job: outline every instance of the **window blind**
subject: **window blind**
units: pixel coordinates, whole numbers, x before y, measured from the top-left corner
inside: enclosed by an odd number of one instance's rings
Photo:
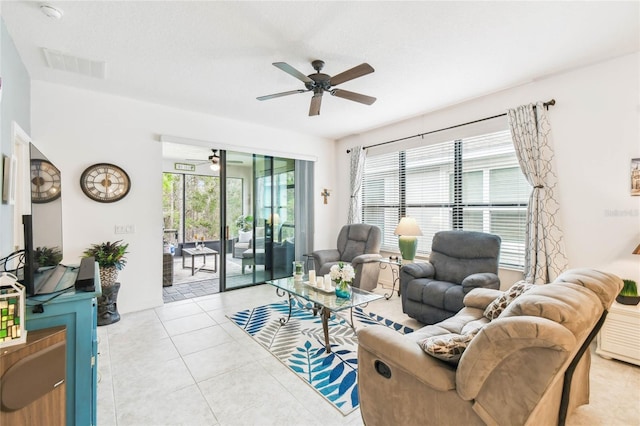
[[[424,254],[430,253],[433,235],[440,230],[460,229],[493,233],[501,236],[502,242],[500,262],[502,266],[522,267],[524,263],[526,220],[526,209],[531,188],[520,170],[514,150],[509,131],[504,130],[486,134],[367,157],[363,182],[363,222],[380,226],[383,235],[382,250],[397,251],[397,237],[393,233],[401,216],[412,216],[416,219],[423,233],[418,239],[418,252]]]

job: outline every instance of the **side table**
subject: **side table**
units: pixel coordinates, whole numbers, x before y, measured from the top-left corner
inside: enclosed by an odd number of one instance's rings
[[[402,266],[402,262],[400,258],[394,257],[390,257],[388,258],[381,258],[378,260],[380,269],[384,270],[390,268],[392,276],[392,287],[391,292],[384,295],[385,299],[389,300],[393,294],[395,290],[396,284],[398,285],[397,293],[399,297],[401,294],[401,290],[399,281],[400,279],[400,269]]]
[[[185,262],[185,254],[188,254],[191,258],[191,271],[192,275],[201,270],[213,272],[217,272],[217,259],[218,251],[205,247],[200,247],[196,248],[182,248],[182,267],[186,269]],[[213,269],[209,269],[205,268],[206,264],[206,255],[213,255]],[[200,267],[196,268],[195,265],[195,257],[201,255],[203,258],[203,263]]]
[[[605,358],[612,358],[632,363],[636,365],[640,365],[640,305],[625,305],[614,302],[610,309],[605,322],[602,327],[597,337],[597,344],[596,353]]]
[[[67,425],[66,400],[66,377],[65,372],[66,358],[66,331],[64,326],[29,331],[26,343],[16,345],[0,349],[0,379],[3,385],[0,389],[3,404],[0,404],[0,424],[5,425],[23,426],[34,425]],[[10,401],[10,408],[5,407],[4,403]]]

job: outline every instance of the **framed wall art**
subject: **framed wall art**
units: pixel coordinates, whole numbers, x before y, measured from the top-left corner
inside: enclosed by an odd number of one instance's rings
[[[630,182],[631,186],[631,196],[640,196],[640,158],[631,159]]]
[[[11,205],[15,204],[16,196],[17,168],[17,155],[12,155],[10,156],[4,156],[4,173],[2,185],[2,200],[6,203]]]

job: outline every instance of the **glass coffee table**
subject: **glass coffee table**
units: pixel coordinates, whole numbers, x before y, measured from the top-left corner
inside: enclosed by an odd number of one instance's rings
[[[314,315],[320,313],[322,321],[325,343],[326,352],[330,354],[331,350],[329,336],[328,321],[332,313],[337,313],[341,311],[349,310],[349,318],[348,323],[355,332],[353,317],[353,308],[357,306],[362,306],[374,301],[382,298],[384,296],[357,288],[352,288],[352,294],[350,299],[346,299],[338,298],[334,292],[330,292],[316,288],[302,281],[294,281],[293,277],[265,281],[268,284],[276,287],[276,293],[281,297],[288,296],[289,313],[287,318],[280,318],[280,324],[286,324],[291,317],[292,309],[292,299],[301,299],[312,303],[311,309]]]

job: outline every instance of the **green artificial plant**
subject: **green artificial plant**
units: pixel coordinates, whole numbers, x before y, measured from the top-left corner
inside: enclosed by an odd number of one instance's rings
[[[104,268],[111,267],[115,267],[121,271],[126,264],[127,260],[125,256],[128,252],[126,251],[129,245],[129,244],[123,244],[121,239],[112,243],[110,242],[105,242],[97,244],[92,244],[88,249],[84,251],[84,256],[89,257],[93,256],[100,267]]]
[[[630,297],[638,296],[637,287],[636,282],[632,280],[627,279],[623,279],[623,288],[620,292],[619,295],[624,296],[632,296]]]

